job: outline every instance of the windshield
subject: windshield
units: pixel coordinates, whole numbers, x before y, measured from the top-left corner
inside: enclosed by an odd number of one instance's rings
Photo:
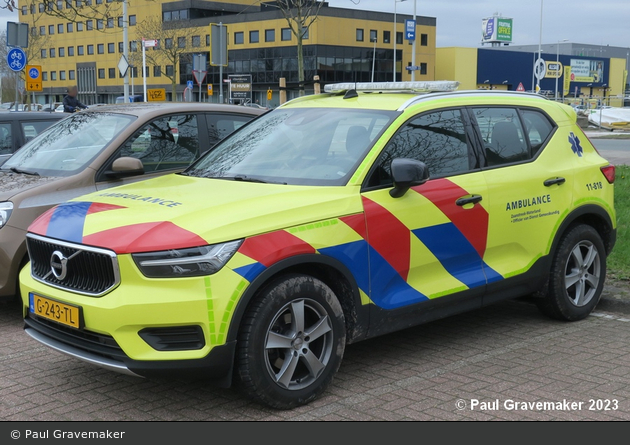
[[[70,176],[84,170],[95,157],[125,128],[137,117],[122,114],[102,113],[92,113],[83,111],[57,122],[13,154],[13,156],[2,165],[1,169],[37,174],[44,176]]]
[[[279,108],[258,118],[226,138],[184,173],[191,176],[258,182],[265,182],[298,185],[345,185],[380,134],[399,113],[393,111],[319,108]]]

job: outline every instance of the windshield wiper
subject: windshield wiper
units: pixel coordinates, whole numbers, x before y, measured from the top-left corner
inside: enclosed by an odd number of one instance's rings
[[[25,170],[19,169],[15,167],[9,167],[9,170],[15,173],[22,174],[24,174],[34,176],[40,176],[40,174],[36,172],[32,171]]]
[[[248,182],[255,183],[274,184],[278,184],[287,185],[287,183],[283,182],[269,181],[241,174],[231,177],[227,177],[224,179],[232,179],[236,181]]]

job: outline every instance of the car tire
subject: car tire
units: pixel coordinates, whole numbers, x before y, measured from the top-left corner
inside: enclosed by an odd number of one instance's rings
[[[606,251],[600,235],[592,226],[581,224],[570,229],[562,238],[554,255],[546,295],[541,299],[537,300],[538,307],[544,314],[553,318],[569,321],[574,321],[583,319],[589,315],[598,303],[602,292],[606,274]]]
[[[316,398],[327,388],[340,365],[345,347],[345,320],[341,306],[333,291],[322,281],[307,275],[289,275],[274,281],[262,290],[245,315],[239,331],[236,359],[236,370],[241,388],[246,394],[261,403],[277,409],[289,409],[309,403]]]

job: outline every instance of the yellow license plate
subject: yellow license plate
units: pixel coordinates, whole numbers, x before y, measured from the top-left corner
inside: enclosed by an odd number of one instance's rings
[[[80,309],[79,307],[60,302],[31,293],[30,295],[30,312],[41,317],[48,319],[64,325],[79,329],[80,327]]]

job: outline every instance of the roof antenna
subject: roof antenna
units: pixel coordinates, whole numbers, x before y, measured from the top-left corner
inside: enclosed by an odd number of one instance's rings
[[[349,99],[353,98],[358,97],[358,93],[357,93],[356,89],[352,89],[351,89],[347,91],[344,96],[344,99]],[[356,84],[355,83],[355,88],[356,88]]]

